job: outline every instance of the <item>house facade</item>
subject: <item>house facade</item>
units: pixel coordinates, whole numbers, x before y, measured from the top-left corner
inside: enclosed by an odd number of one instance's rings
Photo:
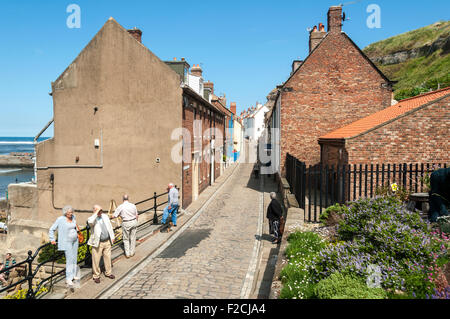
[[[277,97],[278,112],[279,118],[273,121],[279,121],[280,133],[280,159],[281,173],[285,175],[285,168],[286,154],[289,153],[309,165],[314,165],[320,163],[320,149],[317,145],[317,139],[323,135],[347,124],[390,106],[392,97],[392,83],[370,60],[342,30],[342,6],[333,6],[328,10],[328,31],[325,31],[325,26],[321,24],[310,32],[310,53],[304,61],[298,60],[293,61],[291,75],[279,88],[280,92]]]

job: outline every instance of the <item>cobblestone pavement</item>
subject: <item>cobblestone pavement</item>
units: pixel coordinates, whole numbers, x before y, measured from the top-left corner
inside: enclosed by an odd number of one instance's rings
[[[218,298],[233,299],[240,298],[253,253],[257,231],[260,212],[260,181],[252,178],[252,164],[241,164],[212,201],[203,210],[198,218],[177,238],[165,249],[110,296],[113,300],[119,298],[128,299],[138,298],[151,299],[178,298],[201,299],[214,299]]]

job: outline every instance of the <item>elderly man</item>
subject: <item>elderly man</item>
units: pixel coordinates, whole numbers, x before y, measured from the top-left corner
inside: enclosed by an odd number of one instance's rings
[[[282,215],[282,208],[279,202],[277,201],[275,192],[271,192],[270,195],[271,201],[268,207],[266,216],[269,220],[269,224],[270,234],[273,234],[274,236],[272,243],[280,243],[281,239],[280,228],[280,223]]]
[[[169,214],[172,214],[172,220],[170,223],[169,231],[171,226],[177,226],[177,220],[178,202],[178,198],[179,194],[177,189],[172,182],[168,186],[168,204],[165,209],[164,208],[161,224],[165,224]]]
[[[100,283],[100,260],[102,256],[105,267],[105,276],[111,279],[115,279],[115,277],[112,273],[111,252],[112,243],[114,243],[115,237],[112,225],[107,214],[103,212],[101,207],[99,205],[95,205],[93,209],[93,215],[88,218],[88,223],[91,228],[91,236],[88,242],[88,245],[92,246],[92,261],[93,279],[95,283]]]
[[[122,204],[118,206],[114,213],[113,217],[116,218],[121,215],[122,221],[123,240],[125,252],[125,257],[130,258],[135,255],[136,237],[136,233],[138,222],[138,212],[136,206],[128,201],[129,199],[128,195],[124,195]]]

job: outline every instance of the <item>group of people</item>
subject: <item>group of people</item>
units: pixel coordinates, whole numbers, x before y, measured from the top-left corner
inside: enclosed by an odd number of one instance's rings
[[[92,249],[92,278],[95,283],[100,283],[101,268],[100,263],[103,257],[104,273],[105,277],[112,279],[116,279],[112,272],[111,250],[116,238],[111,221],[107,213],[105,213],[100,205],[94,205],[93,209],[93,213],[87,220],[91,234],[87,243]],[[63,215],[56,220],[49,230],[49,236],[51,244],[56,245],[59,251],[64,251],[66,259],[66,282],[69,289],[74,292],[74,281],[80,280],[80,271],[77,265],[78,248],[79,244],[78,238],[79,228],[77,225],[73,207],[66,205],[62,210]],[[123,203],[116,208],[113,214],[113,218],[122,217],[122,235],[126,259],[135,256],[136,237],[139,215],[135,204],[129,202],[129,196],[125,194],[123,197]],[[167,206],[165,207],[161,223],[165,224],[170,213],[172,216],[171,226],[176,226],[178,206],[178,191],[171,182],[168,187],[169,197]],[[56,241],[55,234],[56,230],[58,233],[58,240]]]

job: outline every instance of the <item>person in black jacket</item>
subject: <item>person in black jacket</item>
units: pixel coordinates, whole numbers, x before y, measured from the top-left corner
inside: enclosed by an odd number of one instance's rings
[[[435,171],[431,174],[430,181],[429,203],[430,207],[429,211],[430,221],[432,222],[436,222],[438,217],[445,216],[449,216],[449,211],[447,210],[447,206],[450,206],[450,168],[444,168]]]
[[[277,201],[275,192],[271,192],[270,195],[271,199],[272,199],[268,207],[266,216],[269,220],[269,224],[270,234],[274,236],[272,243],[278,243],[281,241],[280,226],[280,220],[282,216],[282,208],[279,202]]]

